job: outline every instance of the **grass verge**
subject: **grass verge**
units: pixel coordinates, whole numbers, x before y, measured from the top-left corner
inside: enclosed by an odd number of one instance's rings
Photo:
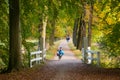
[[[46,53],[46,59],[50,60],[51,59],[55,56],[59,45],[61,41],[62,40],[54,42],[54,45],[49,47],[49,48]]]
[[[82,55],[80,50],[76,49],[76,48],[72,42],[71,40],[69,43],[70,44],[68,44],[71,50],[78,59],[82,59]]]

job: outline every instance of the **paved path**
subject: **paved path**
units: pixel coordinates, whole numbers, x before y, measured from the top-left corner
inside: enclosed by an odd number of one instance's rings
[[[52,63],[53,66],[53,64],[57,66],[58,69],[56,74],[52,80],[64,80],[68,77],[70,76],[66,75],[68,74],[66,73],[70,71],[78,65],[75,64],[81,64],[81,60],[78,60],[74,55],[70,49],[68,45],[68,41],[67,43],[65,39],[64,41],[61,42],[59,46],[60,47],[62,47],[64,51],[65,54],[64,55],[61,59],[62,60],[58,60],[58,58],[56,55],[54,59],[56,62]],[[68,78],[69,80],[71,79],[69,78]],[[57,64],[54,64],[55,63]]]
[[[42,76],[46,79],[44,80],[120,80],[120,69],[119,71],[117,70],[112,69],[108,70],[110,69],[105,69],[94,67],[90,65],[84,64],[80,61],[82,60],[78,60],[74,55],[68,46],[68,44],[65,40],[61,42],[60,45],[62,48],[63,46],[63,49],[65,53],[65,54],[59,62],[57,55],[56,57],[55,55],[55,58],[47,63],[47,64],[44,68],[43,70],[46,70],[47,68],[47,73],[43,74],[47,76]],[[45,79],[40,79],[43,80]]]
[[[68,45],[68,42],[65,41],[67,40],[63,40],[60,44],[59,47],[63,47],[61,48],[63,49],[65,53],[61,60],[59,61],[62,62],[67,63],[67,61],[71,62],[72,61],[77,61],[81,62],[81,61],[77,59],[74,55],[74,52],[73,54]],[[56,56],[55,55],[54,60],[58,60],[58,57]]]
[[[60,61],[58,59],[56,55],[53,60],[47,61],[46,64],[41,67],[37,69],[32,71],[32,73],[28,71],[22,72],[24,71],[14,74],[16,73],[8,75],[7,76],[3,75],[0,76],[0,80],[120,80],[120,69],[108,69],[100,68],[93,66],[81,63],[81,61],[79,59],[75,58],[74,54],[73,54],[68,46],[67,42],[65,40],[61,42],[60,46],[64,48],[63,49],[65,53],[65,54]]]

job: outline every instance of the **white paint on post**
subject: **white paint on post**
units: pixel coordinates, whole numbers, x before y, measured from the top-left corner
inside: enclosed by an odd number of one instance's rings
[[[91,53],[89,52],[88,52],[88,56],[89,60],[88,58],[88,64],[91,64],[92,62],[92,57],[93,57]],[[91,49],[91,47],[88,47],[88,51],[90,51]]]

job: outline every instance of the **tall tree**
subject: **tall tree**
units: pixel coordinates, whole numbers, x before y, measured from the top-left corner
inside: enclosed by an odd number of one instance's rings
[[[94,4],[93,0],[91,0],[90,3],[90,12],[89,16],[88,29],[88,47],[91,47],[91,43],[92,31],[92,25],[93,13],[93,2]]]
[[[46,43],[46,27],[48,18],[46,16],[45,19],[43,21],[43,29],[42,33],[43,45],[43,49],[45,49],[46,45],[45,47]]]
[[[86,1],[81,1],[82,7],[82,12],[80,16],[79,27],[80,25],[79,29],[78,42],[79,45],[77,46],[79,50],[80,48],[80,51],[83,47],[84,49],[83,42],[84,37],[86,37],[86,20],[85,22],[86,18],[85,20],[86,14]]]
[[[16,70],[20,70],[18,69],[20,68],[22,64],[21,59],[21,54],[20,49],[21,43],[20,34],[20,30],[19,21],[20,23],[19,16],[19,12],[20,14],[19,9],[19,0],[9,0],[9,27],[10,31],[9,29],[10,39],[10,43],[8,44],[10,44],[9,48],[10,46],[9,51],[9,60],[8,71],[10,71],[14,69]]]
[[[74,23],[73,34],[73,42],[74,46],[77,46],[77,31],[78,27],[79,19],[80,18],[75,19]]]
[[[43,26],[42,18],[40,18],[40,22],[38,27],[38,31],[39,35],[38,40],[39,41],[38,44],[38,50],[41,50],[43,46],[42,42],[43,44],[42,40],[42,36]]]
[[[83,38],[86,37],[86,26],[85,22],[82,18],[81,16],[79,23],[79,25],[78,38],[77,49],[81,50],[84,46],[83,45]]]
[[[49,42],[51,46],[52,44],[53,46],[54,42],[55,30],[55,19],[51,21],[51,33],[49,37]]]

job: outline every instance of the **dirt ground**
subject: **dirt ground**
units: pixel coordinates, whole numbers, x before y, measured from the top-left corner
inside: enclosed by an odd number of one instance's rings
[[[0,80],[120,80],[120,69],[109,69],[101,68],[86,64],[82,63],[81,60],[77,59],[72,52],[69,47],[67,42],[65,40],[61,42],[60,46],[64,48],[63,49],[65,53],[65,54],[60,61],[59,59],[58,61],[58,57],[56,55],[53,60],[46,61],[46,64],[41,67],[31,71],[27,70],[19,72],[7,74],[0,74]]]

